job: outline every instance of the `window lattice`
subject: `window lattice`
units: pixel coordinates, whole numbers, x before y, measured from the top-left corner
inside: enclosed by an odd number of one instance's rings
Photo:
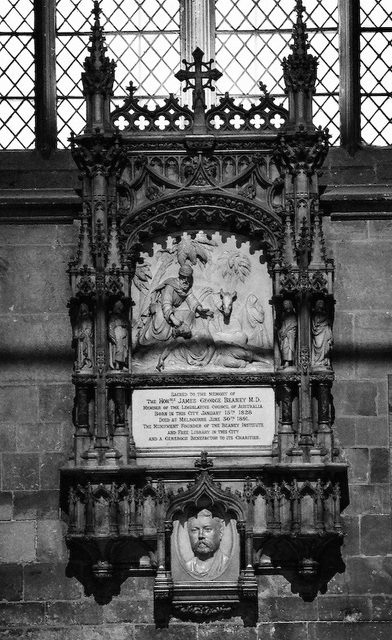
[[[34,60],[34,42],[33,38],[34,20],[34,11],[33,0],[2,0],[1,7],[0,40],[1,78],[0,113],[0,125],[1,129],[0,144],[1,149],[28,149],[34,147],[35,135],[34,90],[35,73]]]
[[[117,62],[114,92],[114,102],[119,105],[125,97],[124,90],[131,80],[138,88],[137,95],[143,97],[154,96],[154,104],[168,94],[179,90],[179,84],[172,72],[180,67],[179,0],[131,0],[125,3],[121,0],[103,0],[101,22],[104,27],[108,57]],[[58,134],[60,145],[66,146],[70,130],[80,132],[84,127],[85,109],[82,94],[81,75],[89,41],[92,5],[91,0],[57,0],[57,76],[58,98],[57,104],[58,122]]]
[[[360,72],[361,76],[361,123],[363,143],[373,145],[387,145],[392,143],[392,124],[391,120],[392,108],[391,88],[392,84],[392,70],[390,64],[392,53],[392,13],[390,0],[361,0],[361,34],[360,38],[361,60]]]
[[[254,101],[261,94],[257,82],[262,81],[272,95],[284,102],[286,98],[284,92],[281,59],[289,54],[295,0],[215,0],[216,24],[216,65],[224,74],[217,84],[217,97],[227,91],[239,100]],[[131,79],[138,88],[137,95],[153,106],[170,92],[180,94],[180,85],[173,75],[180,65],[180,0],[102,0],[102,17],[109,57],[117,62],[114,104],[119,105],[125,96],[124,90]],[[35,135],[34,0],[1,0],[0,50],[1,71],[0,120],[1,128],[0,149],[33,149]],[[388,62],[392,53],[392,12],[389,0],[362,0],[360,4],[361,94],[361,124],[364,144],[384,145],[392,143],[392,98],[390,92],[392,84],[392,71]],[[68,146],[69,131],[82,132],[85,122],[85,105],[82,93],[81,74],[90,36],[92,0],[56,0],[56,36],[57,103],[59,146]],[[318,77],[314,102],[314,120],[316,125],[329,128],[333,144],[339,141],[339,111],[338,0],[305,0],[305,18],[312,52],[319,57]]]
[[[278,98],[285,100],[281,62],[282,58],[290,53],[289,44],[291,40],[294,15],[294,1],[288,0],[216,0],[216,61],[218,68],[225,74],[217,83],[218,95],[227,91],[233,96],[243,100],[247,94],[252,100],[261,94],[257,83],[261,80],[267,87],[268,92]],[[332,136],[332,143],[339,139],[339,100],[338,96],[339,78],[338,17],[337,0],[326,3],[322,0],[307,0],[304,17],[306,22],[312,52],[319,56],[318,77],[314,107],[314,121],[317,126],[328,127]]]

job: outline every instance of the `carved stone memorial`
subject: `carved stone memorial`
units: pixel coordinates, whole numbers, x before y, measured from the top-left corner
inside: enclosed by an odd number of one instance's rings
[[[175,76],[192,95],[192,106],[183,105],[171,95],[153,110],[140,101],[132,83],[125,103],[110,111],[115,70],[106,53],[99,3],[94,3],[92,34],[82,77],[87,113],[84,133],[72,137],[72,153],[82,180],[79,244],[69,268],[71,287],[70,312],[75,353],[74,451],[69,463],[61,472],[61,505],[68,518],[69,575],[77,577],[98,602],[110,602],[129,575],[155,575],[154,597],[156,625],[168,625],[172,616],[206,621],[240,614],[251,626],[257,622],[257,575],[283,574],[303,600],[312,600],[343,567],[340,552],[343,539],[340,514],[348,503],[347,466],[334,440],[332,395],[333,373],[334,268],[323,234],[318,177],[328,150],[328,133],[312,124],[312,97],[316,79],[317,59],[309,53],[301,0],[297,0],[291,54],[282,61],[288,108],[276,103],[262,84],[258,101],[246,108],[226,94],[217,105],[206,108],[206,94],[221,74],[198,48]]]

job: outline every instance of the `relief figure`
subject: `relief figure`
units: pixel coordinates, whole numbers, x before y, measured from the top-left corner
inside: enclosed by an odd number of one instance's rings
[[[333,344],[333,338],[331,322],[326,311],[324,301],[320,299],[316,301],[312,317],[312,366],[316,368],[331,368],[330,359],[330,354]]]
[[[233,315],[233,306],[237,298],[237,291],[231,292],[221,289],[219,294],[220,298],[220,302],[216,307],[216,312],[214,315],[213,327],[211,331],[215,346],[214,363],[220,366],[232,368],[245,368],[248,363],[259,362],[267,364],[267,362],[262,355],[253,349],[253,345],[249,344],[249,336],[244,329],[244,326],[240,319]]]
[[[251,294],[247,297],[240,321],[243,330],[248,338],[248,344],[257,347],[263,347],[263,327],[265,316],[263,308],[255,294]]]
[[[212,313],[209,309],[204,309],[201,304],[192,291],[193,283],[193,268],[186,264],[180,267],[177,278],[169,278],[156,287],[153,292],[149,309],[149,315],[144,326],[140,329],[139,340],[140,345],[146,345],[153,344],[158,341],[166,341],[173,337],[173,329],[177,329],[184,323],[188,325],[189,331],[184,332],[188,334],[190,330],[190,316],[189,312],[184,318],[184,313],[175,311],[185,302],[188,305],[190,312],[206,317]]]
[[[165,362],[168,356],[174,352],[178,349],[181,350],[182,346],[182,341],[191,339],[192,336],[192,332],[188,324],[184,322],[178,327],[173,327],[172,332],[172,336],[173,340],[168,344],[160,355],[156,367],[157,371],[162,371],[165,367]]]
[[[180,344],[178,340],[167,347],[159,359],[157,369],[161,371],[164,367],[164,362],[169,354],[179,363],[186,363],[191,366],[205,366],[210,363],[224,368],[245,368],[248,363],[257,362],[267,363],[263,356],[248,344],[248,336],[243,330],[239,319],[233,316],[233,305],[237,298],[237,292],[232,292],[221,290],[217,295],[207,288],[200,292],[200,298],[210,299],[209,307],[212,308],[207,317],[196,317],[194,313],[187,326],[189,334],[180,333],[178,328],[177,335],[189,340]]]

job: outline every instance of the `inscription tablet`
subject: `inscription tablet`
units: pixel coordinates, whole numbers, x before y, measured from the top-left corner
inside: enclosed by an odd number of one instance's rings
[[[274,433],[275,417],[275,405],[273,388],[268,387],[239,387],[235,388],[151,389],[133,391],[133,431],[136,447],[140,450],[154,450],[161,449],[166,451],[179,450],[197,453],[203,448],[224,450],[235,448],[235,450],[251,449],[271,446]]]

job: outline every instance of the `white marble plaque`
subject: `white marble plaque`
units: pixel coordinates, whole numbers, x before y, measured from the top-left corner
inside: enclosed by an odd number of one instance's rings
[[[275,419],[275,405],[273,388],[268,387],[239,387],[231,388],[153,389],[133,391],[133,431],[136,447],[142,450],[155,449],[170,449],[199,452],[203,449],[210,451],[214,448],[223,449],[265,447],[271,446],[274,433]]]

